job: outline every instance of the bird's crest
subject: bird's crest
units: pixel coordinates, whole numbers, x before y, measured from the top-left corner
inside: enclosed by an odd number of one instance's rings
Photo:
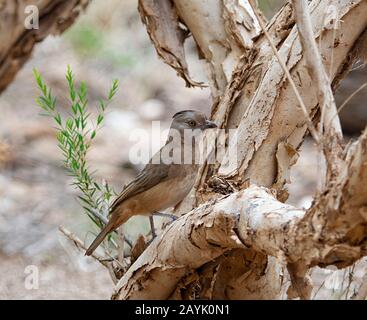
[[[188,112],[195,112],[195,110],[184,110],[180,111],[174,114],[172,118],[174,119],[175,118],[178,116]]]

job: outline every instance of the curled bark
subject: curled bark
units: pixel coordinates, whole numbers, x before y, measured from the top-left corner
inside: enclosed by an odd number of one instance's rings
[[[179,18],[171,1],[169,0],[139,0],[139,12],[143,22],[146,25],[149,36],[155,47],[158,54],[163,60],[166,63],[176,70],[179,76],[181,76],[185,81],[187,87],[202,86],[202,84],[191,79],[189,75],[188,67],[185,56],[184,47],[184,43],[188,32],[180,26]]]
[[[255,22],[253,18],[254,16],[251,9],[246,2],[242,2],[235,0],[218,0],[206,1],[184,0],[173,0],[177,13],[181,20],[187,27],[190,31],[197,45],[201,57],[204,58],[208,66],[208,78],[214,100],[218,100],[224,91],[231,78],[232,73],[243,53],[253,48],[253,40],[259,33],[259,27]]]

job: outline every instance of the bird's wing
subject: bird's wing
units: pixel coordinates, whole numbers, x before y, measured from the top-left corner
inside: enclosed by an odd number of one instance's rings
[[[170,166],[165,164],[154,164],[148,163],[139,175],[133,180],[128,184],[124,188],[121,193],[111,205],[110,212],[112,212],[124,201],[129,198],[149,189],[162,182],[167,180],[169,176],[169,172]]]

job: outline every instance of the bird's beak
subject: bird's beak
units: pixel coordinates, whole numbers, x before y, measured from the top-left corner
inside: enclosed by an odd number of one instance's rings
[[[213,122],[214,121],[206,120],[204,126],[203,126],[204,128],[203,129],[213,128],[217,128],[217,125]]]

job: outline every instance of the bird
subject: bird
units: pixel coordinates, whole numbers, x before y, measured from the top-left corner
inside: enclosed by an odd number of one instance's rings
[[[195,146],[195,139],[208,129],[218,127],[215,123],[209,120],[204,113],[194,110],[184,110],[174,114],[169,131],[168,137],[165,144],[150,160],[139,174],[129,183],[124,188],[120,194],[114,201],[110,207],[110,219],[86,251],[85,255],[90,256],[100,244],[108,234],[115,230],[133,216],[138,215],[146,215],[151,217],[151,227],[153,214],[177,205],[183,200],[193,187],[198,171],[199,165],[196,157],[198,150]]]

